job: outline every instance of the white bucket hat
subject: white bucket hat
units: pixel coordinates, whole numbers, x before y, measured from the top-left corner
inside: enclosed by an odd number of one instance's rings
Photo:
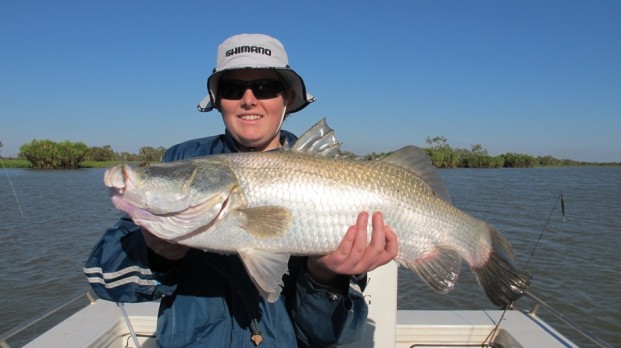
[[[303,79],[293,70],[289,67],[287,54],[281,42],[276,39],[264,34],[240,34],[229,38],[219,45],[217,55],[217,64],[207,82],[208,95],[198,104],[198,111],[207,112],[213,110],[216,105],[219,81],[224,72],[239,69],[273,69],[282,75],[289,87],[295,94],[295,99],[287,108],[288,113],[297,112],[315,100],[313,96],[307,93]]]

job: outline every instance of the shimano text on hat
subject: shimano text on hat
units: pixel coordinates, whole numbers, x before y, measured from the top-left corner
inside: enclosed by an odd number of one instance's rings
[[[271,56],[272,53],[270,49],[262,47],[256,46],[239,46],[241,47],[236,47],[232,49],[227,50],[225,54],[226,58],[236,54],[245,53],[256,53]]]

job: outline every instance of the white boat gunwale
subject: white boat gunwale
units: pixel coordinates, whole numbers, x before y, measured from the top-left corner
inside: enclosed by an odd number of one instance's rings
[[[489,336],[497,323],[501,321],[496,339],[502,338],[517,342],[519,346],[528,347],[544,346],[549,347],[579,347],[573,342],[550,326],[537,315],[536,311],[514,310],[505,311],[499,310],[398,310],[396,315],[395,340],[395,348],[418,346],[422,347],[439,345],[461,347],[476,345],[480,347],[490,347],[484,343],[489,341]],[[46,346],[85,347],[134,347],[130,331],[116,303],[94,298],[89,291],[78,296],[75,300],[88,297],[91,303],[24,346],[30,348]],[[142,348],[155,347],[155,330],[157,321],[158,301],[138,303],[126,303],[125,307],[133,328]],[[0,347],[11,347],[5,342],[11,337],[4,334],[0,339]],[[371,338],[366,346],[375,346],[375,341]],[[607,343],[599,341],[598,346],[608,347]],[[10,330],[11,336],[15,334],[15,330]],[[29,326],[35,324],[32,320]],[[358,342],[357,347],[362,347]]]
[[[534,301],[535,305],[530,311],[515,308],[505,311],[496,309],[464,310],[397,310],[397,263],[391,263],[369,273],[369,282],[364,292],[369,308],[369,314],[364,334],[359,341],[343,347],[358,347],[393,346],[397,348],[434,346],[457,347],[485,347],[500,346],[523,347],[578,347],[575,343],[540,318],[537,311],[543,308],[599,347],[612,347],[555,310],[533,294],[527,292],[524,296]],[[0,336],[0,348],[9,348],[8,339],[61,309],[81,299],[87,298],[89,304],[24,346],[30,348],[51,346],[74,347],[136,347],[134,340],[143,348],[155,347],[155,334],[159,301],[120,304],[95,298],[91,290],[87,290],[54,308],[38,318],[17,326]]]

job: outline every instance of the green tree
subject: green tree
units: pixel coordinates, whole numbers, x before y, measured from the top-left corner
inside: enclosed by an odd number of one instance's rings
[[[504,167],[523,168],[530,168],[534,167],[535,161],[534,157],[525,154],[509,153],[501,155],[504,159]]]
[[[81,162],[87,158],[88,152],[88,146],[81,142],[75,142],[65,141],[58,144],[60,152],[60,168],[65,169],[78,169]]]
[[[121,153],[117,155],[117,160],[123,161],[126,162],[137,162],[141,160],[139,155],[126,152],[121,152]]]
[[[479,144],[475,144],[477,145],[472,145],[470,150],[462,149],[458,149],[455,151],[459,158],[459,167],[466,168],[499,168],[504,166],[504,158],[500,157],[501,156],[495,157],[489,156],[488,151],[483,147]]]
[[[427,137],[425,141],[428,144],[432,146],[430,147],[434,150],[449,149],[450,151],[451,147],[448,144],[447,139],[446,137],[440,136],[433,137],[435,138]]]
[[[33,168],[40,169],[77,169],[82,161],[86,158],[88,152],[88,148],[84,143],[80,142],[75,143],[68,141],[58,143],[45,139],[43,140],[35,140],[20,147],[20,155],[28,160],[31,164]]]
[[[449,148],[443,148],[439,149],[430,149],[426,151],[428,154],[433,165],[437,168],[453,168],[457,167],[459,162],[459,158],[453,150]]]
[[[541,156],[537,157],[536,161],[538,165],[547,166],[558,166],[562,164],[563,163],[559,160],[553,157],[553,156],[548,155],[546,156]]]
[[[379,153],[372,152],[372,153],[365,155],[362,159],[366,161],[373,161],[378,160],[389,155],[390,153],[391,152],[385,153],[387,152]]]
[[[165,148],[160,146],[161,147],[156,148],[148,146],[140,147],[139,154],[142,162],[159,162],[163,156],[166,150]]]
[[[437,136],[433,138],[429,137],[426,138],[426,144],[432,145],[429,149],[425,149],[433,165],[438,168],[454,168],[458,166],[459,162],[459,158],[455,152],[448,144],[447,138],[442,136]]]
[[[348,151],[342,151],[339,158],[354,159],[358,158],[358,157],[355,153]]]
[[[488,151],[479,144],[477,144],[471,146],[471,150],[472,154],[486,156],[488,155]]]
[[[116,155],[111,146],[109,145],[105,145],[102,147],[93,147],[89,148],[89,152],[88,157],[91,161],[111,161],[115,160]]]

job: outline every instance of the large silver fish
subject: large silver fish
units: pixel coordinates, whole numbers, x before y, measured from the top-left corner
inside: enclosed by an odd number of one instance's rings
[[[111,188],[113,204],[158,237],[177,243],[214,252],[239,254],[251,278],[262,295],[271,303],[278,298],[290,255],[323,255],[335,250],[350,225],[354,223],[360,211],[382,211],[385,221],[398,235],[399,251],[396,262],[417,272],[436,292],[445,293],[452,289],[459,275],[462,258],[468,263],[491,302],[499,306],[507,305],[521,296],[530,284],[530,275],[516,265],[511,247],[506,239],[492,226],[467,214],[451,205],[441,179],[424,152],[413,146],[407,146],[378,161],[361,161],[336,158],[340,152],[331,130],[323,120],[307,132],[288,150],[269,152],[224,154],[134,168],[124,165],[112,167],[106,171],[104,181]]]

